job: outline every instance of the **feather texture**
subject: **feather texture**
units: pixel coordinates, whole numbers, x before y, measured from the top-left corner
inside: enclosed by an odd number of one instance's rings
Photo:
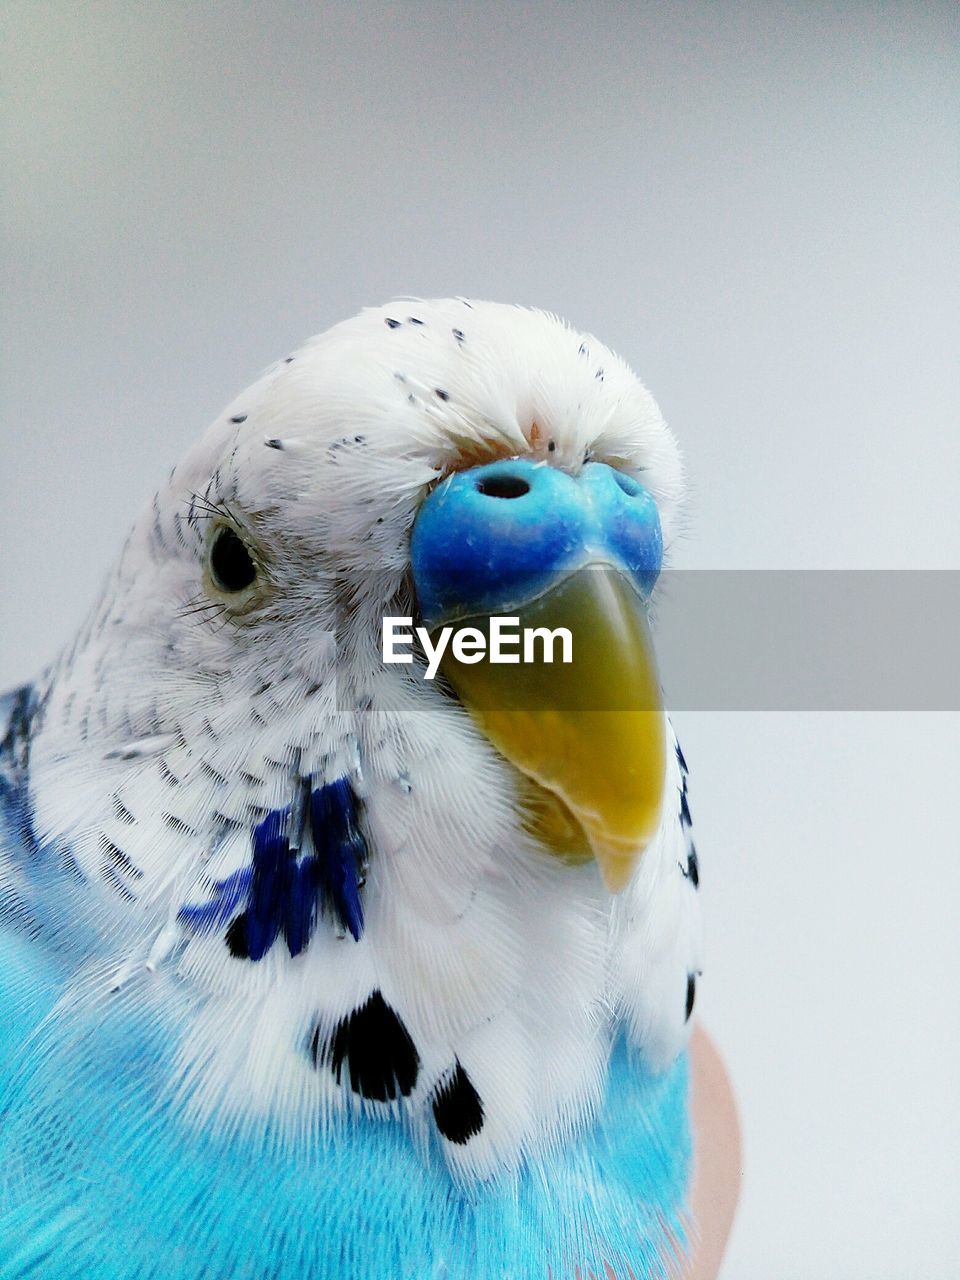
[[[577,1269],[658,1278],[684,1239],[690,1146],[684,1049],[701,960],[696,862],[683,755],[668,752],[663,823],[624,894],[611,899],[593,866],[569,867],[546,853],[524,827],[520,780],[456,702],[412,668],[384,668],[379,655],[380,618],[409,612],[409,532],[420,500],[447,470],[518,452],[574,471],[590,457],[645,476],[670,544],[683,485],[676,447],[648,393],[613,352],[542,313],[453,300],[376,308],[312,341],[237,399],[173,473],[136,526],[87,621],[51,670],[0,705],[0,984],[5,1012],[0,1057],[0,1276],[309,1278],[573,1276]],[[210,542],[224,526],[248,549],[256,579],[231,598],[211,580]]]

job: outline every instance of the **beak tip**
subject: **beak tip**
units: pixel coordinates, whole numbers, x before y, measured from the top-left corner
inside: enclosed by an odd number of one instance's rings
[[[607,850],[594,850],[600,868],[602,880],[609,893],[613,896],[619,896],[628,886],[639,863],[641,855],[640,850],[626,854],[621,850],[614,851]]]

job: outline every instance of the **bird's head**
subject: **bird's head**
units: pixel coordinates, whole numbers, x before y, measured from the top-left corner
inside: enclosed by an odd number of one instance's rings
[[[536,310],[449,299],[389,304],[333,328],[273,367],[229,406],[146,506],[79,635],[37,688],[29,764],[29,812],[36,836],[72,874],[69,904],[46,892],[54,925],[123,971],[175,973],[206,998],[180,1050],[178,1072],[207,1110],[222,1098],[246,1113],[280,1107],[297,1133],[305,1119],[350,1097],[432,1106],[452,1162],[487,1171],[588,1113],[600,1095],[610,1037],[621,1014],[652,1062],[667,1063],[683,1039],[690,1010],[682,776],[666,732],[646,614],[664,550],[675,533],[683,483],[677,448],[651,397],[628,367],[601,343]],[[570,631],[574,661],[518,663],[470,660],[504,615],[522,628]],[[423,632],[407,663],[385,662],[384,618],[406,618]],[[470,628],[473,651],[448,642],[434,680],[426,670],[446,628]],[[466,1101],[452,1127],[437,1109],[452,1078]]]
[[[171,475],[137,525],[99,604],[52,683],[44,716],[57,732],[42,738],[36,755],[38,819],[45,832],[90,836],[105,790],[118,813],[158,802],[174,841],[204,827],[213,812],[231,824],[288,803],[293,778],[366,772],[362,787],[413,782],[462,849],[475,812],[499,815],[499,829],[567,858],[596,855],[609,888],[621,889],[656,826],[664,777],[662,712],[645,614],[648,598],[676,524],[683,483],[677,447],[652,398],[625,363],[599,342],[540,312],[487,303],[447,300],[392,303],[336,326],[273,367],[228,408]],[[438,679],[429,681],[415,644],[411,664],[384,663],[384,617],[409,617],[434,637],[446,626],[487,628],[489,615],[513,615],[523,627],[568,627],[574,646],[573,664],[499,664],[456,656],[448,643]],[[44,771],[71,752],[84,763],[72,785],[44,785]],[[157,759],[185,787],[150,782]],[[470,796],[451,794],[461,775],[471,777]],[[143,873],[157,859],[128,855]]]

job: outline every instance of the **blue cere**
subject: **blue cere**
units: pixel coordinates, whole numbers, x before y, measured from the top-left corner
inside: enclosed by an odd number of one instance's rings
[[[618,563],[629,572],[643,595],[650,595],[662,567],[663,551],[662,534],[658,510],[652,494],[636,479],[605,464],[592,463],[585,466],[579,478],[580,487],[588,497],[589,508],[594,517],[594,536],[598,538],[598,549],[611,553]]]
[[[643,596],[651,592],[662,565],[662,536],[656,503],[648,490],[633,478],[603,463],[589,463],[576,477],[547,464],[516,457],[455,473],[443,480],[421,505],[412,535],[412,564],[419,605],[428,628],[482,614],[507,612],[548,589],[560,577],[591,562],[609,563],[627,571]]]
[[[178,913],[178,922],[198,933],[210,932],[227,924],[226,943],[236,957],[258,962],[282,935],[292,957],[298,954],[308,945],[321,909],[326,907],[345,931],[358,941],[364,926],[361,892],[366,846],[357,818],[357,800],[348,780],[343,778],[309,791],[308,807],[313,853],[305,853],[289,844],[291,806],[269,812],[253,831],[253,864],[214,884],[208,902],[182,905]]]

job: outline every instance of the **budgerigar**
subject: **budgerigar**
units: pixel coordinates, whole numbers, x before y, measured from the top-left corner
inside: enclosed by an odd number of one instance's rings
[[[133,1280],[572,1279],[592,1272],[646,1280],[670,1273],[695,1231],[688,1212],[691,1153],[685,1044],[701,965],[698,884],[683,757],[661,705],[647,616],[662,557],[676,533],[683,486],[678,449],[652,398],[624,362],[598,341],[537,310],[456,299],[395,302],[333,327],[269,369],[225,411],[164,482],[137,522],[84,625],[53,666],[3,701],[0,766],[0,1276]],[[507,614],[528,625],[568,623],[578,651],[571,666],[445,659],[433,680],[415,637],[406,662],[384,661],[385,618],[405,618],[427,634]]]

